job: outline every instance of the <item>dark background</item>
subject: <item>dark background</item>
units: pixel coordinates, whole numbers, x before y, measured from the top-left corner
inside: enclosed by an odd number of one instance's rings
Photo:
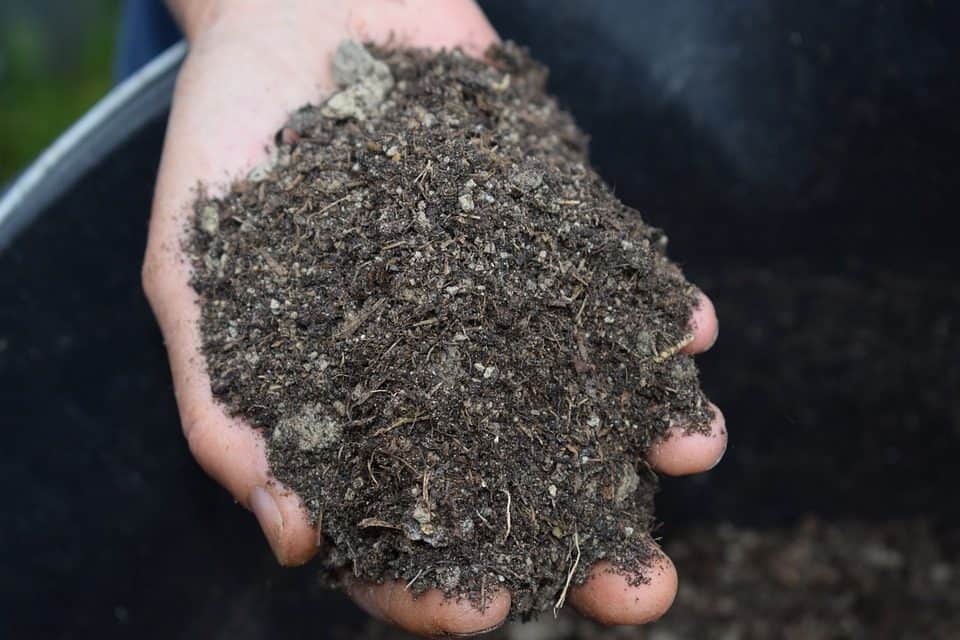
[[[721,340],[701,361],[705,388],[727,417],[732,442],[723,465],[702,477],[666,481],[658,504],[666,538],[688,526],[725,520],[757,527],[788,525],[813,512],[825,519],[879,521],[914,516],[926,517],[951,550],[960,538],[960,506],[953,493],[960,482],[960,353],[955,218],[960,200],[960,88],[957,4],[937,1],[794,2],[683,0],[584,3],[490,0],[483,5],[502,35],[522,42],[553,69],[551,87],[593,138],[594,161],[620,195],[671,236],[671,253],[715,301],[721,320]],[[359,616],[342,597],[318,590],[311,569],[276,569],[254,520],[199,471],[182,442],[163,347],[139,287],[139,266],[164,123],[148,125],[88,173],[0,254],[0,485],[6,489],[0,512],[0,637],[270,637],[289,634],[323,637],[332,620]]]

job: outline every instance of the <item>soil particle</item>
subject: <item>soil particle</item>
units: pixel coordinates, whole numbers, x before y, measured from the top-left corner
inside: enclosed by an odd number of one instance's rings
[[[376,59],[361,45],[355,42],[347,41],[336,51],[333,61],[334,80],[343,89],[330,97],[320,110],[321,115],[329,118],[366,120],[381,104],[393,85],[393,76],[385,63]]]
[[[201,231],[211,236],[216,235],[219,228],[219,215],[216,207],[212,205],[206,205],[199,211],[198,218],[199,227]]]
[[[306,452],[317,452],[340,443],[342,436],[342,425],[338,419],[318,405],[307,405],[297,414],[285,416],[277,421],[271,435],[271,442],[272,446],[283,448],[292,448]]]
[[[692,359],[678,352],[686,341],[695,292],[665,255],[666,238],[616,198],[587,163],[585,136],[545,92],[546,71],[511,44],[491,50],[485,63],[454,52],[372,50],[347,43],[333,62],[342,90],[322,105],[302,107],[276,136],[277,148],[256,182],[239,182],[220,200],[200,196],[187,245],[193,257],[195,290],[201,295],[203,348],[213,391],[229,411],[265,431],[272,473],[298,494],[324,534],[324,563],[332,575],[344,566],[362,581],[402,580],[416,593],[433,588],[483,604],[500,587],[512,593],[512,616],[525,616],[555,607],[567,583],[581,584],[593,563],[604,558],[639,583],[646,580],[656,478],[642,460],[648,448],[678,422],[703,431],[711,420]]]

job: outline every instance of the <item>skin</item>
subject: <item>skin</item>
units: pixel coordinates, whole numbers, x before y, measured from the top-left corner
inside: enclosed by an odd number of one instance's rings
[[[215,195],[266,158],[266,148],[291,111],[307,102],[316,103],[333,89],[329,65],[334,48],[345,38],[436,48],[460,46],[471,55],[480,56],[498,37],[472,0],[180,0],[170,3],[190,42],[190,52],[178,78],[157,182],[143,271],[143,285],[166,342],[184,434],[198,463],[256,517],[278,561],[284,565],[301,565],[313,557],[322,541],[309,522],[298,497],[270,476],[261,433],[227,414],[213,399],[200,350],[198,298],[189,285],[189,264],[179,245],[198,182]],[[466,636],[500,626],[510,609],[510,593],[500,592],[482,612],[463,602],[445,600],[440,592],[429,592],[415,599],[400,583],[360,584],[347,580],[348,592],[366,612],[423,636]],[[641,624],[658,618],[670,607],[677,589],[677,572],[665,554],[650,572],[651,583],[635,587],[598,564],[587,584],[571,590],[567,601],[583,614],[606,624]],[[685,475],[711,469],[723,455],[728,436],[719,410],[710,435],[681,436],[680,428],[649,453],[649,463],[666,475]],[[697,354],[711,347],[717,336],[717,321],[713,306],[705,296],[691,321],[695,339],[684,351]]]

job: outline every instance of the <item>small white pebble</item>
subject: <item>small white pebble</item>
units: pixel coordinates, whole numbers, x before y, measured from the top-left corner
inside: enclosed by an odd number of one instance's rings
[[[219,215],[215,206],[207,205],[202,208],[199,218],[201,229],[209,235],[216,235],[219,229]]]
[[[469,212],[475,210],[475,204],[472,197],[469,193],[465,193],[459,197],[459,202],[461,209],[465,212]]]

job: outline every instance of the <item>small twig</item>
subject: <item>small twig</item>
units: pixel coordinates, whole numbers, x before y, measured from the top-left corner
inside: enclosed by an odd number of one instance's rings
[[[414,184],[418,183],[424,179],[430,171],[432,167],[432,160],[428,159],[427,163],[422,171],[418,175],[414,180]]]
[[[576,313],[575,321],[578,326],[581,324],[581,319],[587,302],[588,296],[585,295],[583,299],[577,314]]]
[[[428,488],[429,484],[430,470],[428,469],[423,473],[422,491],[422,495],[425,506],[429,514],[430,510],[430,505]]]
[[[371,437],[377,437],[404,425],[414,423],[420,420],[425,414],[419,414],[412,417],[401,417],[386,427],[379,429],[372,434]]]
[[[567,576],[565,585],[553,609],[555,619],[558,612],[564,605],[569,588],[580,561],[581,555],[578,532],[575,529],[574,536],[574,540],[576,551],[576,556],[573,564]]]
[[[343,323],[342,327],[334,335],[335,339],[342,339],[350,337],[363,323],[378,311],[387,302],[387,298],[381,298],[368,307],[366,310],[360,312],[352,319]]]
[[[362,529],[369,528],[384,528],[402,531],[402,527],[398,525],[376,518],[365,518],[359,522],[357,526]]]
[[[300,173],[285,187],[285,191],[290,191],[300,184],[304,178],[304,174]]]
[[[406,240],[400,240],[395,242],[394,242],[384,246],[379,249],[383,252],[397,248],[405,246],[408,244]]]
[[[694,341],[695,337],[693,333],[687,334],[678,342],[664,350],[660,351],[652,360],[656,363],[661,363],[679,352]]]
[[[322,208],[313,215],[319,215],[324,213],[328,210],[340,203],[349,198],[351,194],[342,197],[335,201],[330,203]]]
[[[512,497],[509,491],[505,489],[502,489],[501,492],[506,494],[507,498],[506,515],[506,530],[504,535],[503,542],[505,543],[509,537],[511,532],[511,511]]]
[[[368,460],[367,466],[369,475],[375,486],[379,487],[379,483],[374,475],[372,468],[372,463],[374,458],[376,454],[373,452]]]
[[[590,283],[583,279],[576,270],[572,268],[568,272],[571,276],[579,282],[585,286],[583,287],[590,288]]]
[[[418,474],[418,470],[411,464],[407,461],[400,457],[379,449],[375,452],[380,454],[396,460],[401,463],[412,472],[415,474]]]
[[[359,578],[360,576],[358,565],[357,555],[353,549],[349,542],[345,542],[349,552],[349,557],[351,558],[352,562],[353,573],[355,578]]]
[[[475,512],[477,515],[488,528],[490,528],[490,526],[489,522],[480,512],[480,511],[475,509]]]
[[[409,581],[404,588],[407,592],[412,586],[421,576],[424,572],[424,569],[420,569],[413,579]]]
[[[397,339],[386,351],[381,354],[380,358],[381,360],[391,353],[394,348],[403,340],[401,339]]]

